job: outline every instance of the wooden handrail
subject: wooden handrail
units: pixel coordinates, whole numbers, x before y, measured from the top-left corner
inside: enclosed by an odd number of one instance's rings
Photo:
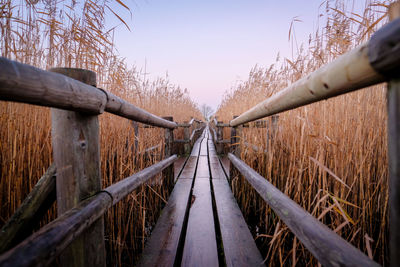
[[[106,111],[122,117],[155,126],[173,129],[178,125],[174,122],[165,120],[131,104],[107,91],[78,81],[60,74],[42,70],[32,66],[23,64],[0,56],[0,100],[14,101],[75,111],[91,114],[100,114]]]
[[[271,207],[279,217],[318,260],[324,266],[380,266],[377,263],[369,259],[366,255],[339,236],[307,212],[296,203],[261,176],[233,154],[229,152],[228,158],[235,167],[246,179],[259,194]]]
[[[388,75],[398,75],[400,64],[400,50],[399,46],[400,32],[400,18],[391,22],[377,31],[368,42],[350,51],[305,77],[295,82],[286,88],[263,101],[231,121],[230,125],[234,127],[248,122],[302,106],[325,99],[353,91],[385,81]]]
[[[110,186],[91,197],[83,201],[74,208],[66,212],[58,218],[45,226],[17,246],[0,256],[0,266],[47,266],[80,234],[105,213],[107,209],[114,205],[142,184],[172,164],[177,160],[177,156],[174,155],[166,159],[140,171],[133,175],[128,177],[117,183]]]

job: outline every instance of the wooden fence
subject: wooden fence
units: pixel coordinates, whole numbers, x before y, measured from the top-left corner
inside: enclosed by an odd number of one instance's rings
[[[377,266],[378,264],[370,259],[363,253],[343,239],[315,218],[239,159],[240,155],[240,143],[245,144],[240,139],[244,124],[249,122],[308,104],[386,81],[388,85],[387,99],[388,115],[388,139],[390,194],[389,198],[390,214],[390,241],[389,245],[391,266],[400,266],[400,255],[398,251],[400,247],[400,103],[400,18],[394,19],[392,14],[392,21],[377,31],[366,44],[362,45],[339,57],[334,61],[326,65],[258,104],[238,117],[236,115],[228,125],[213,119],[213,123],[217,130],[214,129],[214,138],[217,144],[228,143],[222,139],[222,127],[231,126],[231,152],[228,157],[233,165],[246,179],[304,245],[318,260],[323,266]],[[400,15],[400,1],[391,6],[389,13]]]
[[[149,179],[164,170],[166,177],[165,184],[173,185],[172,165],[177,158],[173,147],[181,142],[185,144],[185,151],[189,151],[204,124],[200,120],[192,119],[189,123],[176,124],[171,117],[160,118],[102,89],[96,87],[96,73],[87,70],[66,68],[58,68],[47,71],[0,57],[0,100],[13,101],[51,107],[52,119],[52,137],[54,164],[47,171],[17,211],[0,231],[0,266],[44,266],[50,264],[59,255],[62,266],[106,266],[104,238],[103,214],[110,208]],[[157,163],[104,189],[101,189],[99,131],[98,115],[106,111],[134,121],[135,135],[138,135],[138,122],[153,126],[165,128],[164,141],[164,160]],[[49,208],[56,199],[58,218],[27,238],[25,229],[30,229],[34,221],[40,219],[39,215]],[[184,139],[175,141],[173,131],[178,127],[184,127]],[[137,149],[137,138],[135,138],[135,149]],[[147,153],[155,148],[151,148],[143,152]],[[136,155],[141,153],[136,150]]]

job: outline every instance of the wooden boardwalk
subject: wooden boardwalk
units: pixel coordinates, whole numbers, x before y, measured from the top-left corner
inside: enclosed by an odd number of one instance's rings
[[[216,153],[216,151],[207,127],[201,136],[196,142],[190,155],[184,163],[177,164],[175,169],[177,180],[173,191],[147,243],[139,266],[205,266],[209,267],[216,266],[262,266],[262,258],[258,250],[229,186],[227,174]]]

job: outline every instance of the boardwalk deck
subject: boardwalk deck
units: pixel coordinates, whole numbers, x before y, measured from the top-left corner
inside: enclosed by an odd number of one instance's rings
[[[222,265],[231,266],[262,266],[262,258],[258,250],[232,193],[226,175],[229,171],[229,166],[223,166],[215,151],[214,144],[207,128],[196,143],[179,176],[169,199],[144,250],[139,266],[205,266],[209,267]]]

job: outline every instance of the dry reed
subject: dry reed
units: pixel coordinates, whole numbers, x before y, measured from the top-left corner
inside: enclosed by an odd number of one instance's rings
[[[242,138],[242,159],[296,202],[344,238],[381,264],[388,265],[388,190],[386,114],[386,101],[384,85],[380,85],[283,113],[281,113],[275,129],[245,129]],[[239,115],[270,95],[316,69],[369,38],[371,34],[387,20],[387,7],[390,1],[365,1],[365,7],[360,14],[352,9],[356,1],[323,1],[325,24],[310,39],[307,49],[303,46],[299,48],[296,58],[279,60],[268,68],[254,68],[250,73],[248,80],[239,85],[226,95],[217,113],[218,120],[229,121],[233,115]],[[238,174],[233,178],[232,185],[235,194],[269,266],[307,265],[312,267],[318,263],[289,230]],[[261,147],[257,152],[250,147],[245,146],[245,142]]]
[[[105,13],[117,5],[125,5],[120,1],[84,1],[80,3],[76,1],[22,1],[0,0],[0,46],[1,56],[43,68],[60,67],[73,67],[89,69],[96,72],[99,86],[159,116],[174,116],[174,120],[180,122],[189,121],[191,116],[201,118],[196,104],[188,97],[188,92],[170,83],[167,78],[160,78],[154,81],[146,80],[136,68],[129,68],[126,63],[116,52],[113,42],[113,31],[105,29]],[[52,160],[50,112],[48,108],[0,101],[0,225],[5,223],[48,167]],[[106,233],[107,265],[114,266],[130,266],[134,264],[169,192],[158,181],[163,177],[155,177],[152,182],[137,190],[120,203],[108,211],[105,217]],[[147,148],[163,142],[163,129],[139,128],[138,141],[138,148],[134,147],[135,133],[130,121],[109,114],[105,114],[100,116],[101,171],[104,187],[116,182],[161,159],[163,154],[162,145],[150,156],[145,158],[143,153],[136,155],[135,151],[142,152]],[[43,223],[55,218],[54,207]],[[181,138],[182,132],[178,130],[176,138]]]

